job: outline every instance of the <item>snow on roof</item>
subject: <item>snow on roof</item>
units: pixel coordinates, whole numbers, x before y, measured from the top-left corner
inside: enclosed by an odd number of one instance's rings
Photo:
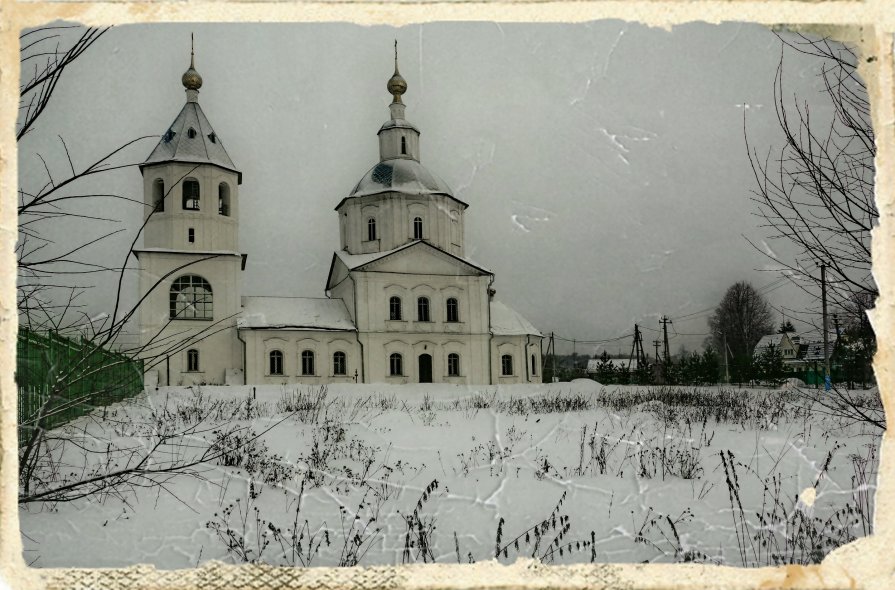
[[[213,164],[232,171],[238,172],[226,151],[220,138],[213,130],[210,123],[197,102],[188,101],[177,116],[150,155],[141,165],[141,169],[146,165],[172,161],[202,164]],[[191,128],[195,132],[191,138],[190,133]]]
[[[440,249],[423,240],[415,240],[393,249],[380,252],[363,254],[350,254],[342,250],[336,251],[336,255],[339,257],[349,270],[353,270],[369,263],[386,257],[405,249],[409,248],[418,244],[423,244],[485,272],[489,274],[493,274],[489,269],[468,258],[455,255]]]
[[[342,299],[283,297],[248,296],[243,298],[243,308],[237,323],[238,327],[244,329],[336,330],[341,331],[353,331],[357,330]]]
[[[776,334],[771,334],[763,336],[756,345],[754,351],[756,354],[772,345],[776,348],[779,349],[785,334],[778,333]]]
[[[179,254],[198,255],[209,255],[232,256],[242,256],[242,253],[236,251],[224,250],[191,250],[167,248],[149,247],[151,248],[136,248],[132,251],[136,253],[142,252],[161,253]]]
[[[825,359],[823,341],[817,341],[815,342],[809,342],[805,344],[806,348],[802,361],[824,361]],[[835,349],[836,339],[830,339],[828,346],[828,350],[831,357]]]
[[[518,313],[501,302],[492,299],[490,303],[490,314],[491,332],[495,335],[532,335],[543,336],[531,323]]]
[[[370,169],[352,190],[350,197],[358,197],[386,192],[395,192],[414,195],[442,194],[452,196],[452,192],[446,183],[428,170],[415,160],[404,158],[396,158],[380,162]]]

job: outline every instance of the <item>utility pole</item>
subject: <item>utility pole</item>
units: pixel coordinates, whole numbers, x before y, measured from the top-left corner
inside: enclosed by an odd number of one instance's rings
[[[646,355],[643,349],[643,342],[642,333],[638,331],[638,338],[637,342],[638,348],[638,368],[645,366],[647,362]]]
[[[655,355],[656,363],[658,364],[660,358],[659,355],[659,351],[660,341],[657,339],[653,342],[655,350]]]
[[[723,339],[724,355],[725,380],[725,383],[730,383],[729,369],[728,362],[728,349],[726,337],[726,332],[722,332]]]
[[[640,338],[639,327],[635,322],[634,331],[634,337],[633,337],[631,353],[630,352],[629,359],[628,369],[630,372],[632,362],[634,358],[635,352],[639,353],[637,346]],[[638,364],[639,362],[639,355],[638,357]]]
[[[831,378],[830,367],[828,333],[827,297],[826,292],[826,264],[821,262],[822,303],[823,321],[823,332],[824,360],[825,364],[824,369],[824,376],[825,390],[829,391]]]
[[[669,343],[667,329],[667,324],[671,322],[667,317],[667,316],[663,316],[660,321],[661,321],[663,327],[664,343],[664,361],[666,365],[670,363],[669,348]]]
[[[556,356],[555,345],[554,334],[555,333],[551,332],[550,343],[552,350],[552,379],[554,383],[558,381],[556,374]]]

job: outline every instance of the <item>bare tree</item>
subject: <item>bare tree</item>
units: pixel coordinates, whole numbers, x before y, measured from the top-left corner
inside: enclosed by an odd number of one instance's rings
[[[709,319],[709,323],[715,347],[733,361],[733,373],[736,380],[741,381],[748,377],[752,354],[757,343],[763,336],[774,332],[774,317],[770,306],[764,297],[749,282],[741,281],[728,288],[722,300]]]
[[[819,300],[821,286],[820,265],[826,264],[827,296],[832,305],[841,307],[859,301],[871,306],[878,294],[871,272],[870,232],[878,222],[878,211],[874,201],[874,178],[875,136],[871,125],[869,101],[865,84],[857,74],[858,56],[846,46],[826,39],[810,39],[802,34],[782,38],[781,56],[774,81],[775,112],[784,140],[783,146],[760,154],[758,148],[750,144],[746,131],[746,147],[756,182],[753,199],[772,239],[785,241],[796,246],[794,261],[773,258],[796,283]],[[813,114],[808,99],[786,93],[784,81],[784,57],[789,49],[821,60],[822,93],[834,110],[831,118]]]
[[[71,66],[107,32],[109,28],[86,28],[74,25],[45,26],[20,34],[20,61],[22,76],[16,135],[19,146],[19,162],[25,164],[38,161],[45,175],[30,186],[19,183],[17,208],[19,238],[16,246],[17,268],[17,303],[21,325],[38,329],[62,329],[70,327],[64,320],[77,318],[71,311],[82,307],[86,276],[101,273],[120,273],[123,267],[115,264],[105,264],[87,256],[109,238],[125,230],[107,228],[119,221],[95,212],[103,210],[103,201],[110,199],[128,201],[144,207],[142,198],[133,198],[123,194],[96,191],[90,181],[110,172],[139,165],[136,149],[153,136],[138,137],[92,158],[85,164],[78,162],[84,158],[71,152],[64,138],[59,134],[56,147],[41,140],[39,149],[28,141],[40,127],[40,122]],[[62,239],[60,228],[76,222],[86,236],[74,243]],[[49,155],[37,149],[53,151]]]
[[[82,346],[64,359],[49,359],[52,370],[44,376],[41,401],[35,411],[20,421],[19,468],[20,502],[66,501],[97,493],[109,494],[136,486],[154,485],[164,488],[169,478],[179,474],[198,475],[197,466],[214,458],[220,449],[209,448],[196,455],[184,455],[162,466],[151,458],[153,450],[188,447],[184,441],[201,433],[201,424],[178,428],[160,422],[152,433],[142,453],[119,447],[111,439],[97,451],[69,434],[52,431],[56,418],[78,406],[99,406],[120,383],[109,382],[102,388],[85,390],[84,384],[93,383],[97,373],[111,368],[108,363],[97,367],[93,350],[114,346],[146,298],[176,273],[191,265],[216,257],[213,253],[180,266],[159,277],[134,304],[127,303],[123,292],[126,274],[133,269],[134,247],[156,208],[148,211],[142,198],[80,188],[103,173],[137,166],[141,160],[128,161],[134,149],[154,135],[133,139],[80,166],[60,135],[59,147],[65,156],[62,169],[49,163],[38,151],[32,155],[41,162],[46,177],[35,187],[19,187],[18,217],[19,239],[16,248],[18,268],[18,306],[20,325],[36,331],[77,332]],[[21,149],[24,138],[31,137],[69,67],[109,29],[53,26],[27,31],[20,36],[22,79],[17,137]],[[86,254],[93,247],[123,230],[102,231],[74,245],[61,245],[57,239],[65,223],[113,223],[118,221],[93,214],[102,199],[121,199],[139,206],[146,219],[120,254],[105,255],[102,262]],[[213,335],[234,326],[236,317],[223,317],[197,330],[179,330],[161,337],[167,325],[152,339],[140,346],[122,350],[116,363],[129,363],[140,357],[145,370]],[[80,304],[86,288],[79,277],[104,272],[115,282],[109,312],[90,318]],[[83,450],[83,466],[74,474],[60,472],[59,457],[71,446]],[[20,154],[20,162],[30,154]]]

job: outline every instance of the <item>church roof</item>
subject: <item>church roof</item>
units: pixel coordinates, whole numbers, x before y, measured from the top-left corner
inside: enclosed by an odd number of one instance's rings
[[[490,302],[490,325],[492,334],[497,335],[531,335],[542,336],[541,332],[536,329],[532,324],[516,311],[499,301],[492,299]]]
[[[237,173],[241,183],[241,174],[236,168],[225,149],[222,140],[214,131],[198,102],[194,100],[188,100],[150,155],[140,166],[141,170],[147,165],[170,162],[178,162],[215,165]],[[190,137],[190,129],[195,131],[194,136]]]
[[[321,330],[332,331],[357,331],[343,299],[252,296],[242,297],[243,309],[236,323],[239,329]]]
[[[395,158],[382,161],[377,164],[367,172],[350,193],[349,197],[360,197],[390,192],[397,192],[410,195],[427,195],[442,194],[453,198],[452,191],[446,183],[428,170],[417,161],[409,158]]]
[[[441,253],[471,266],[487,274],[493,274],[493,272],[481,265],[465,257],[460,257],[440,249],[424,240],[414,240],[393,249],[381,252],[362,254],[350,254],[344,251],[336,251],[336,256],[341,259],[349,270],[353,270],[375,261],[385,258],[399,252],[417,245],[424,247],[428,247]]]

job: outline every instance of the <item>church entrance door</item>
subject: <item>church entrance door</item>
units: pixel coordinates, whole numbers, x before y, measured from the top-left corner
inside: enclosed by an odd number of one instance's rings
[[[432,383],[432,357],[428,354],[422,354],[418,357],[419,381],[421,383]]]

